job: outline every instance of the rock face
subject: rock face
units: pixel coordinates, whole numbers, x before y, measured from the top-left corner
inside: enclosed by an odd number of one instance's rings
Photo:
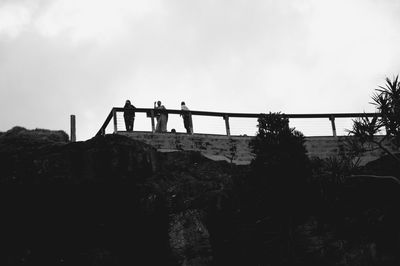
[[[4,248],[0,249],[0,265],[286,265],[399,265],[400,243],[399,216],[400,186],[390,180],[369,179],[357,177],[329,187],[311,185],[305,194],[313,195],[307,205],[297,212],[302,215],[292,217],[281,210],[277,216],[267,206],[278,206],[279,202],[264,203],[257,199],[252,186],[248,181],[249,167],[213,161],[196,152],[187,151],[160,153],[147,144],[119,135],[100,136],[84,142],[69,143],[65,133],[40,130],[28,131],[22,128],[16,128],[0,135],[0,236],[0,242]],[[394,174],[387,172],[386,162],[369,164],[364,170],[373,169],[373,174]]]
[[[189,210],[172,215],[170,223],[169,234],[170,244],[173,253],[176,257],[179,263],[183,265],[210,265],[213,260],[209,233],[207,228],[204,223],[205,214],[198,210]]]
[[[4,236],[1,241],[9,248],[0,252],[0,265],[14,265],[22,262],[34,265],[58,265],[131,265],[140,263],[142,265],[210,265],[213,260],[210,238],[207,226],[207,210],[214,207],[225,190],[231,188],[232,180],[226,170],[231,167],[226,163],[218,163],[205,158],[196,152],[157,153],[151,146],[122,136],[110,135],[94,138],[85,142],[68,143],[66,138],[55,138],[51,131],[46,136],[18,128],[0,136],[0,180],[5,191],[1,195],[1,207],[4,212],[0,224],[0,233]],[[20,186],[16,187],[10,184],[33,184],[33,187]]]

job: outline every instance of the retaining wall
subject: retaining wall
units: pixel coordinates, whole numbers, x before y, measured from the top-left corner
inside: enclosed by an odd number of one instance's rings
[[[124,135],[151,145],[160,151],[164,152],[182,150],[190,150],[199,151],[205,156],[214,160],[224,160],[238,164],[249,164],[254,157],[249,146],[250,141],[254,137],[244,136],[233,136],[202,134],[197,134],[191,135],[180,133],[162,133],[140,132],[118,132],[118,134]],[[346,144],[350,138],[343,136],[339,137],[325,136],[320,137],[307,137],[305,144],[309,157],[317,157],[322,159],[339,155],[346,152]],[[385,154],[379,149],[365,153],[361,158],[362,165],[372,160],[377,159]],[[386,143],[388,148],[394,151],[395,148]]]

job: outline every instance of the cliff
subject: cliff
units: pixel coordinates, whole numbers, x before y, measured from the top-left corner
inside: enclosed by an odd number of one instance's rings
[[[2,212],[0,223],[1,242],[4,248],[0,249],[0,265],[232,265],[398,265],[400,252],[399,207],[399,186],[392,180],[354,178],[333,186],[321,181],[309,183],[298,200],[302,204],[291,221],[290,232],[282,222],[288,222],[284,211],[278,215],[267,206],[275,205],[279,210],[280,202],[260,203],[253,192],[257,189],[250,183],[251,167],[213,161],[194,151],[185,151],[161,153],[145,143],[120,135],[109,135],[97,137],[84,142],[69,143],[66,133],[41,130],[30,131],[22,128],[15,128],[0,135],[0,208]],[[375,162],[360,171],[389,174],[398,174],[387,172],[387,161]],[[255,173],[265,175],[269,173]]]
[[[60,263],[71,265],[131,265],[139,262],[143,265],[209,265],[213,260],[209,230],[206,225],[206,213],[211,209],[220,208],[232,188],[231,165],[212,161],[195,152],[159,153],[149,145],[118,135],[108,135],[83,142],[69,143],[62,133],[37,130],[31,131],[20,128],[14,128],[0,136],[0,183],[2,183],[1,206],[3,213],[0,225],[2,241],[7,247],[0,252],[0,265],[12,265],[24,262],[34,265],[44,264],[55,265]]]

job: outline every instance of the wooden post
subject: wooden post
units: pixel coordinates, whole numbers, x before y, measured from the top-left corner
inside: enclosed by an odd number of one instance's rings
[[[335,118],[332,114],[329,119],[331,122],[332,130],[334,138],[335,137],[337,136],[335,122]]]
[[[225,121],[226,130],[227,134],[227,136],[230,136],[230,130],[229,121],[229,117],[228,115],[224,115],[223,117]]]
[[[114,133],[117,133],[118,130],[117,125],[117,114],[115,109],[113,109],[113,117],[114,129]]]
[[[71,142],[75,142],[76,140],[76,122],[75,115],[71,115],[70,118],[70,140]]]
[[[155,133],[155,127],[154,114],[154,110],[151,110],[150,113],[151,119],[152,133]]]

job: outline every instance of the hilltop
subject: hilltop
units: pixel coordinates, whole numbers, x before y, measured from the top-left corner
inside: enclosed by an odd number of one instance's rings
[[[0,265],[16,265],[22,263],[29,265],[129,265],[137,264],[146,265],[309,265],[397,265],[400,245],[398,223],[399,186],[392,180],[371,180],[355,178],[333,185],[329,181],[326,172],[314,175],[309,184],[301,194],[299,214],[293,221],[294,231],[290,232],[293,254],[283,253],[287,234],[275,213],[266,205],[256,206],[255,188],[251,182],[252,171],[251,166],[234,165],[224,161],[213,161],[194,151],[159,152],[149,145],[121,135],[108,135],[96,137],[83,142],[69,142],[67,134],[61,131],[31,130],[17,127],[0,135],[0,182],[3,188],[0,200],[0,207],[3,211],[0,223],[1,242],[5,248],[0,251]],[[360,173],[389,174],[388,159],[382,158],[360,169]],[[280,206],[280,202],[275,201],[271,205]]]

